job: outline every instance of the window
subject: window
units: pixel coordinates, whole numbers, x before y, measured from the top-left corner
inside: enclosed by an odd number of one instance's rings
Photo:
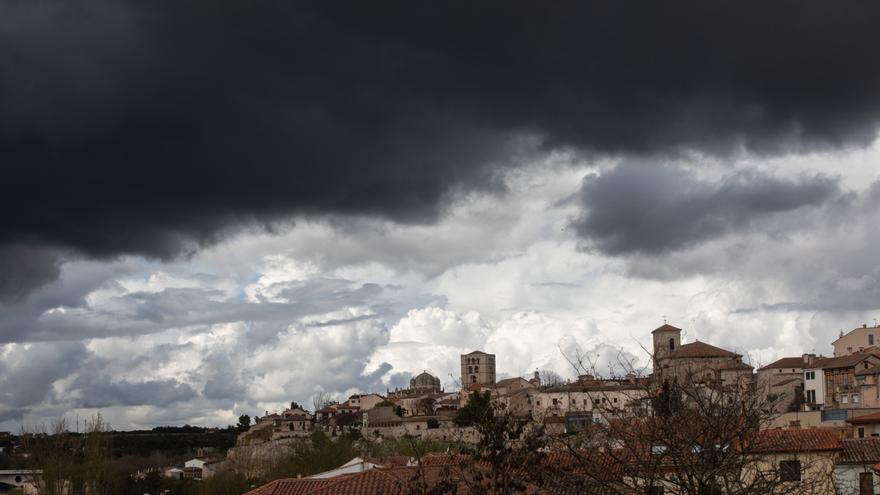
[[[553,398],[552,400],[552,404],[555,406],[558,405],[558,400],[557,398]]]
[[[841,397],[841,403],[844,404],[848,404],[849,402],[849,396],[846,394],[842,394]]]
[[[868,334],[868,344],[870,345],[874,345],[874,335],[872,334]]]
[[[536,403],[537,406],[541,406],[541,401],[539,400],[537,400]]]
[[[858,438],[865,438],[865,428],[863,427],[859,427],[858,430]]]
[[[675,348],[675,342],[673,338],[670,338],[668,342],[668,346],[670,351],[673,351]]]
[[[477,373],[479,372],[479,366],[474,366],[474,372]]]
[[[852,401],[854,404],[858,404],[860,401],[860,396],[857,394],[853,394],[852,397]]]
[[[807,372],[806,373],[806,379],[809,380],[814,380],[815,378],[815,371],[809,371]]]
[[[800,461],[795,460],[793,461],[780,461],[778,473],[781,481],[801,481],[801,465]]]
[[[864,472],[859,474],[859,495],[874,495],[873,476],[872,472]]]
[[[807,390],[806,393],[806,402],[811,404],[815,404],[816,402],[816,391],[814,390]]]
[[[475,375],[472,375],[471,377],[471,381],[472,383],[476,383],[477,381],[477,379]]]

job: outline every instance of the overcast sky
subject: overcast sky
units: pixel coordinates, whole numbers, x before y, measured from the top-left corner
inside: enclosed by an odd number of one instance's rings
[[[584,353],[606,374],[625,362],[646,366],[651,330],[666,321],[684,329],[685,341],[702,340],[742,353],[754,365],[805,352],[829,353],[836,334],[880,318],[880,64],[876,63],[878,3],[846,4],[661,2],[632,7],[616,2],[405,2],[61,1],[27,2],[0,0],[0,334],[0,430],[101,411],[116,429],[167,424],[223,425],[325,392],[338,397],[407,385],[410,376],[427,369],[454,390],[460,353],[478,349],[497,354],[499,378],[546,369],[573,376],[563,354]]]

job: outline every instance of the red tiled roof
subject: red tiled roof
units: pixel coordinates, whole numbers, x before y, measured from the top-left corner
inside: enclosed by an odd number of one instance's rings
[[[852,424],[859,424],[880,423],[880,411],[875,413],[858,416],[847,419],[846,422]]]
[[[680,333],[681,329],[668,324],[665,324],[655,329],[651,332],[652,334],[657,332],[668,331],[675,331]]]
[[[842,454],[838,462],[846,464],[874,464],[880,462],[880,438],[859,438],[857,439],[846,439],[842,440],[842,445],[843,449]]]
[[[340,477],[335,478],[318,479],[302,478],[279,479],[245,493],[245,495],[303,495],[314,492],[336,482]]]
[[[846,356],[818,359],[809,367],[810,369],[819,368],[823,369],[846,368],[852,367],[871,357],[878,357],[871,353],[855,353]]]
[[[782,369],[802,368],[804,366],[804,362],[803,357],[784,357],[758,369],[763,370],[779,368]]]
[[[700,341],[694,341],[696,342],[681,345],[678,349],[669,354],[667,358],[693,358],[716,357],[741,357],[741,355],[711,345]]]
[[[776,452],[806,452],[829,451],[841,449],[841,440],[842,430],[838,428],[812,428],[810,429],[774,429],[757,431],[750,441],[750,451],[758,453],[763,452],[767,453]]]

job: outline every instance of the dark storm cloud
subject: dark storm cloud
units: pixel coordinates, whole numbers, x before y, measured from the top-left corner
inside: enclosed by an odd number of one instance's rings
[[[519,162],[533,152],[563,147],[598,153],[671,153],[693,149],[720,154],[743,148],[761,153],[866,143],[874,138],[880,109],[880,64],[873,63],[880,36],[875,24],[880,4],[848,4],[657,2],[632,7],[618,2],[461,2],[376,4],[371,2],[148,2],[95,0],[27,2],[0,0],[0,153],[4,163],[0,243],[56,246],[99,258],[127,253],[167,258],[210,244],[241,225],[265,225],[296,214],[335,213],[377,215],[404,222],[434,220],[452,191],[497,187],[497,167]],[[20,294],[49,279],[57,260],[46,258],[27,284],[2,285],[3,291]]]
[[[717,182],[704,181],[697,178],[692,171],[670,166],[619,165],[597,176],[591,175],[585,178],[578,198],[584,211],[573,223],[577,234],[606,254],[657,254],[692,247],[712,238],[732,231],[745,229],[776,214],[808,206],[819,206],[838,196],[840,191],[836,180],[823,176],[804,177],[798,180],[779,179],[757,172],[739,172],[728,176]]]
[[[56,279],[60,273],[61,253],[54,249],[37,246],[26,246],[15,244],[0,245],[0,304],[7,304],[19,302],[32,291]]]
[[[114,406],[136,406],[141,405],[168,406],[178,402],[190,400],[197,395],[195,390],[187,384],[172,380],[151,380],[142,382],[114,381],[107,377],[94,377],[80,374],[71,387],[82,392],[82,398],[78,406],[88,408],[100,408]]]

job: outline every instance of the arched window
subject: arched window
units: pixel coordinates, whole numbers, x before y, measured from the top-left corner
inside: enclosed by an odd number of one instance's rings
[[[478,374],[479,370],[479,366],[474,366],[474,372],[477,372]]]
[[[670,338],[668,342],[668,346],[670,351],[674,350],[675,348],[675,343],[674,338]]]
[[[477,377],[474,375],[471,376],[471,381],[472,383],[476,383],[477,381]]]

